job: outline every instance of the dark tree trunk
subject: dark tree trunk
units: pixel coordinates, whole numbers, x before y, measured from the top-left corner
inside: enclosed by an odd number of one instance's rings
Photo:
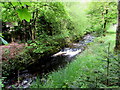
[[[107,21],[106,17],[104,16],[104,24],[103,25],[104,33],[106,33],[106,29]],[[106,8],[105,13],[104,15],[107,15],[108,13],[108,8],[107,10]]]
[[[118,26],[116,32],[116,44],[115,48],[116,50],[120,50],[120,1],[118,0]]]
[[[103,20],[103,33],[102,33],[104,37],[106,35],[104,34],[108,31],[106,31],[107,21],[106,15],[108,14],[108,8],[106,7],[104,7],[105,9],[102,14]]]
[[[34,42],[36,31],[36,26],[35,26],[38,13],[38,11],[37,9],[34,13],[33,11],[33,16],[31,28],[32,34],[32,39]]]

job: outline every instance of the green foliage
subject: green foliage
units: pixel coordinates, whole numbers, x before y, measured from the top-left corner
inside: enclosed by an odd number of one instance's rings
[[[32,88],[36,87],[40,88],[41,84],[40,86],[40,82],[42,85],[41,80],[38,76],[37,79],[35,83],[32,83],[31,89]]]
[[[70,32],[70,36],[71,34],[72,38],[77,39],[84,35],[86,33],[86,29],[87,29],[89,23],[87,19],[85,9],[87,8],[85,6],[86,4],[79,2],[80,3],[76,2],[66,2],[64,3],[66,7],[67,12],[68,10],[69,16],[71,21],[69,22],[68,27],[71,31]]]
[[[0,4],[2,5],[2,9],[1,14],[2,12],[3,18],[2,16],[3,21],[11,21],[16,22],[14,21],[20,20],[17,18],[19,17],[21,21],[22,20],[24,20],[24,19],[29,22],[31,21],[29,20],[33,17],[31,17],[31,13],[29,12],[27,7],[25,6],[30,5],[32,5],[28,2],[29,3],[25,2],[3,2],[1,3]],[[18,13],[18,16],[17,15]]]
[[[0,77],[0,88],[4,87],[4,84],[2,83],[6,77],[2,77],[1,79]]]
[[[43,6],[40,8],[40,13],[39,11],[40,16],[38,16],[37,25],[38,34],[47,33],[47,34],[53,36],[51,35],[61,34],[61,31],[66,29],[66,24],[69,22],[67,12],[66,12],[64,7],[62,3],[58,2],[52,3],[54,2],[51,2],[47,3],[42,3]]]
[[[25,50],[17,55],[15,55],[17,56],[13,58],[9,58],[9,55],[7,59],[7,60],[2,62],[2,74],[5,78],[6,77],[13,74],[14,73],[16,72],[14,71],[23,70],[29,66],[30,65],[34,63],[37,59],[35,59],[39,57],[36,56],[36,58],[31,56],[31,54],[30,50],[26,49]]]
[[[24,8],[22,9],[18,9],[17,12],[20,19],[23,20],[25,19],[26,21],[30,22],[31,17],[31,13],[28,12],[28,9]]]
[[[83,5],[86,6],[82,3],[73,3],[51,2],[34,2],[30,3],[26,2],[6,2],[0,4],[3,8],[2,9],[3,21],[6,22],[10,22],[14,23],[16,20],[18,23],[18,27],[16,28],[14,27],[15,31],[19,31],[20,35],[24,35],[22,36],[26,39],[23,40],[29,44],[27,47],[26,51],[21,53],[11,60],[8,56],[8,60],[3,62],[3,76],[7,76],[13,73],[15,69],[16,70],[22,70],[26,68],[31,65],[43,56],[52,54],[56,52],[63,47],[73,41],[78,39],[86,33],[89,32],[96,32],[99,34],[104,34],[109,26],[110,24],[114,24],[116,23],[117,11],[116,13],[117,6],[115,2],[92,2],[88,8],[88,9],[90,9],[85,11]],[[109,85],[105,83],[108,79],[117,87],[116,83],[114,82],[118,81],[109,79],[114,77],[117,78],[119,77],[114,74],[111,74],[114,71],[116,74],[117,72],[113,70],[119,70],[118,65],[118,60],[114,54],[113,55],[108,57],[108,53],[106,52],[105,51],[109,43],[111,42],[111,46],[110,51],[112,52],[115,41],[115,36],[113,32],[112,36],[109,31],[108,36],[104,37],[98,37],[95,42],[96,44],[92,43],[90,44],[90,48],[89,48],[79,56],[76,59],[76,60],[69,64],[67,66],[65,69],[60,69],[59,71],[53,72],[49,74],[47,79],[44,78],[38,80],[32,87],[33,88],[89,88],[108,87]],[[109,59],[112,66],[111,65],[109,69],[112,71],[110,74],[112,75],[106,75],[106,70],[109,68],[106,68],[108,63],[108,59]],[[15,33],[11,32],[14,37]],[[6,43],[6,41],[2,39],[3,42]],[[6,54],[10,52],[6,50]],[[42,82],[42,79],[44,81],[46,82]],[[1,36],[0,39],[2,38]],[[115,62],[113,61],[116,60]]]
[[[98,33],[99,34],[104,34],[108,28],[111,24],[116,24],[117,22],[117,3],[115,2],[91,2],[89,5],[88,10],[89,8],[88,12],[88,16],[90,24],[90,26],[88,30],[88,33],[90,31],[94,31]]]
[[[119,76],[119,72],[118,72],[120,68],[119,65],[119,58],[111,52],[113,52],[113,50],[115,42],[115,34],[109,34],[105,37],[99,37],[95,39],[95,43],[91,44],[87,50],[86,50],[77,57],[76,60],[75,60],[66,66],[66,68],[61,69],[57,71],[53,72],[48,75],[48,77],[44,83],[44,84],[37,83],[30,87],[35,88],[71,88],[112,88],[110,87],[118,88]],[[112,30],[114,33],[114,29],[112,28],[111,27],[110,31]],[[111,42],[110,47],[107,45]],[[108,57],[110,62],[109,61],[109,66],[108,65]],[[108,46],[109,48],[109,52],[106,50],[108,50]],[[108,71],[109,70],[109,74],[108,74],[107,70]],[[107,81],[109,81],[109,82],[107,85]],[[113,36],[112,37],[112,38],[109,37]],[[108,66],[109,68],[108,70]]]
[[[31,5],[31,2],[11,2],[13,6],[18,6],[21,5],[19,6]]]
[[[56,41],[53,41],[53,37],[47,36],[48,35],[44,36],[46,35],[42,35],[38,37],[41,38],[39,40],[35,40],[35,42],[30,44],[31,45],[27,47],[29,48],[33,48],[35,50],[32,52],[37,53],[42,53],[55,50],[55,49],[56,48],[56,49],[60,47],[57,47],[57,48],[55,46],[58,46],[58,44],[60,44]]]
[[[66,44],[65,41],[66,38],[69,37],[69,30],[66,25],[68,24],[70,20],[68,16],[68,14],[64,7],[64,5],[60,2],[50,2],[46,3],[34,3],[36,4],[32,6],[35,7],[38,13],[39,14],[35,17],[37,18],[35,27],[36,27],[35,33],[36,37],[34,42],[31,43],[29,48],[34,48],[34,53],[40,53],[53,52],[58,50]]]
[[[7,2],[5,3],[0,3],[2,6],[1,12],[2,14],[2,20],[6,22],[9,21],[14,21],[18,20],[16,14],[15,10],[13,10],[15,9],[11,7],[13,6],[9,5],[11,4]],[[13,18],[13,16],[14,16],[14,17]]]

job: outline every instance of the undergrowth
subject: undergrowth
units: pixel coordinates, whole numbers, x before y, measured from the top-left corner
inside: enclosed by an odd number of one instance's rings
[[[66,67],[66,68],[61,69],[57,71],[51,73],[47,76],[47,80],[46,78],[38,79],[36,83],[32,84],[31,88],[118,88],[119,86],[119,71],[120,67],[119,64],[119,60],[118,56],[114,54],[115,37],[115,33],[110,34],[112,33],[110,32],[115,32],[115,28],[113,27],[111,27],[108,31],[107,35],[104,37],[105,36],[99,37],[97,37],[94,42],[91,43],[84,52],[77,56],[75,60],[71,63],[69,63]],[[44,82],[41,81],[44,80]]]

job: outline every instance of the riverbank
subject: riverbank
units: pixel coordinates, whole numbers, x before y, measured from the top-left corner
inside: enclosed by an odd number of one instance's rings
[[[40,58],[42,59],[38,60],[40,62],[38,62],[34,64],[33,64],[27,68],[25,69],[27,70],[22,71],[18,71],[16,75],[14,75],[14,78],[10,78],[6,81],[3,83],[7,83],[4,85],[8,88],[12,88],[14,87],[18,88],[20,87],[24,88],[27,88],[32,84],[30,83],[35,82],[35,79],[37,75],[40,75],[40,78],[44,77],[44,75],[46,75],[51,72],[56,70],[60,70],[59,69],[64,67],[69,63],[75,59],[73,58],[77,57],[75,56],[83,52],[89,43],[93,42],[95,37],[90,34],[86,34],[80,41],[75,43],[71,43],[71,47],[65,47],[60,51],[57,53],[55,53],[55,54],[45,58]]]
[[[75,60],[71,63],[67,65],[65,69],[62,69],[51,73],[47,76],[47,80],[46,78],[40,79],[38,78],[36,82],[32,84],[31,88],[110,88],[110,87],[114,88],[118,88],[118,72],[116,72],[120,69],[116,66],[117,64],[119,67],[118,61],[116,60],[120,58],[115,57],[114,52],[113,54],[115,42],[115,33],[116,27],[111,27],[108,31],[105,37],[104,36],[96,38],[94,43],[91,42],[86,50],[78,56],[77,56],[76,60]],[[107,61],[110,60],[110,62]],[[109,63],[110,65],[107,64]],[[116,63],[116,65],[115,64],[113,63]],[[110,53],[110,57],[109,55]]]

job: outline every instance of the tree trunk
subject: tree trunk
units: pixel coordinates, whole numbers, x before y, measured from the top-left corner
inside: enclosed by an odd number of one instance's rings
[[[107,20],[105,16],[104,20],[103,29],[104,29],[103,33],[107,33],[106,32]],[[108,9],[105,10],[105,15],[109,14],[108,13]]]
[[[108,31],[106,31],[107,21],[106,15],[108,14],[108,9],[105,5],[104,8],[105,8],[104,11],[102,13],[103,25],[103,33],[102,33],[104,37],[106,35],[104,34]]]
[[[116,32],[116,44],[115,48],[117,51],[120,50],[120,1],[118,0],[118,26]]]

